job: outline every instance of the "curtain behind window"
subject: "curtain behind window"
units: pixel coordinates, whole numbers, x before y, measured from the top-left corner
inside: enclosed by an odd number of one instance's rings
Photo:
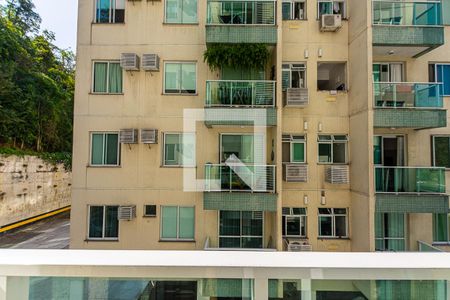
[[[107,91],[107,68],[108,64],[105,62],[98,62],[94,63],[94,88],[93,92],[100,93],[106,93]]]
[[[119,63],[110,63],[109,68],[109,92],[112,93],[122,93],[122,84],[123,86],[122,79],[122,68],[121,68]]]
[[[118,206],[106,206],[105,219],[105,237],[118,237]]]

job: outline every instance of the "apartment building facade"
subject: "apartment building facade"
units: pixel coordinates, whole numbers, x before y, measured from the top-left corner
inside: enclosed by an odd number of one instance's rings
[[[450,26],[450,1],[425,1],[421,2],[341,0],[270,1],[174,0],[147,1],[103,0],[79,0],[73,167],[73,195],[71,219],[71,249],[140,249],[181,250],[256,249],[286,251],[407,251],[449,249],[449,219],[448,210],[450,129],[447,111],[450,105]]]

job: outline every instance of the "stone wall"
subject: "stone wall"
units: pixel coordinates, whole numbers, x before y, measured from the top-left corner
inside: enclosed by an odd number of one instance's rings
[[[24,156],[24,157],[0,155],[0,227],[70,205],[71,197],[71,173],[66,171],[63,165],[55,165],[48,163],[37,157],[31,156]]]

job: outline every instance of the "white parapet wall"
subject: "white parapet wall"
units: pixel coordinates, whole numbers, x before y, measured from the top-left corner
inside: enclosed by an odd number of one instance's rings
[[[33,156],[25,156],[21,157],[13,155],[10,156],[0,155],[0,227],[52,211],[70,205],[71,193],[71,172],[65,170],[64,165],[60,164],[56,165],[45,161],[40,158]]]

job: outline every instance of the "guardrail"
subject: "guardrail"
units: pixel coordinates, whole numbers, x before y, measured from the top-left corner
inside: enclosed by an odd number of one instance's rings
[[[373,83],[374,105],[375,108],[443,108],[443,87],[442,83],[421,83],[393,82],[378,82]]]
[[[231,0],[226,1],[218,0],[219,1],[212,0],[207,1],[207,17],[206,21],[207,25],[275,25],[275,9],[276,1],[272,0],[242,1]]]

